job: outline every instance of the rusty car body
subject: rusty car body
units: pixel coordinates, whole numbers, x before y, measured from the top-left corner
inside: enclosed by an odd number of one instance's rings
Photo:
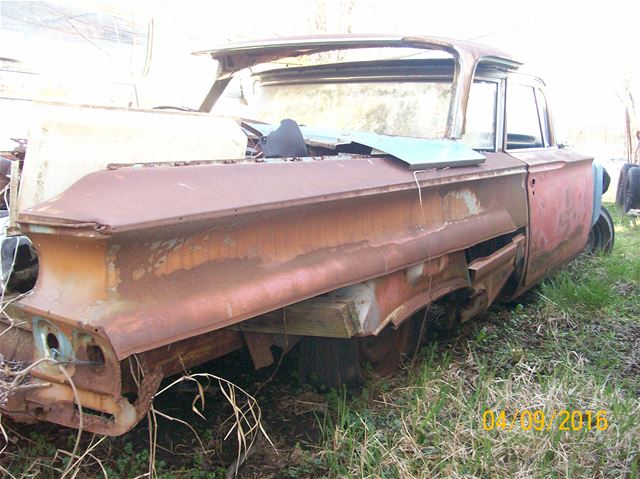
[[[448,104],[440,133],[430,139],[339,129],[326,130],[292,125],[308,154],[268,157],[262,153],[284,124],[244,119],[236,128],[248,137],[247,154],[237,158],[214,153],[216,145],[163,153],[169,144],[180,146],[180,134],[137,163],[150,139],[146,136],[126,161],[127,145],[109,151],[109,156],[91,172],[68,168],[69,177],[47,196],[32,195],[20,209],[20,191],[15,193],[13,233],[27,236],[37,252],[38,272],[34,287],[17,295],[5,287],[0,351],[5,361],[33,366],[29,387],[13,391],[1,406],[3,414],[20,421],[47,421],[74,427],[109,435],[125,434],[144,416],[163,378],[246,346],[257,368],[273,363],[272,346],[288,351],[300,341],[302,370],[317,373],[330,385],[361,382],[360,360],[367,360],[386,373],[415,342],[416,313],[435,301],[446,306],[452,321],[463,321],[487,309],[495,300],[515,298],[583,251],[599,213],[601,188],[594,180],[592,158],[557,146],[541,80],[516,73],[520,64],[508,55],[488,47],[437,38],[375,35],[297,38],[234,45],[203,52],[218,62],[218,77],[197,112],[126,112],[165,118],[206,118],[238,71],[267,63],[271,68],[256,73],[258,82],[276,89],[293,85],[374,84],[431,81]],[[287,58],[372,48],[444,53],[430,58],[406,56],[383,60],[286,67],[272,63]],[[13,187],[28,192],[30,180],[44,188],[41,172],[69,154],[43,155],[50,161],[37,162],[38,151],[53,144],[51,139],[29,142],[20,185],[14,164]],[[538,133],[511,131],[509,93],[522,87]],[[475,83],[490,93],[482,147],[471,145]],[[70,128],[81,143],[83,128]],[[225,132],[212,143],[223,143]]]

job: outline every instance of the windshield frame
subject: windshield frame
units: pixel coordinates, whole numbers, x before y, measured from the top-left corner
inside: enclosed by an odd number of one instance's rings
[[[470,90],[478,63],[489,64],[504,71],[517,69],[521,64],[508,55],[498,50],[482,45],[433,37],[368,35],[340,35],[336,36],[296,37],[226,46],[218,49],[193,52],[197,55],[209,55],[218,62],[218,76],[200,106],[199,111],[210,112],[213,106],[223,93],[234,74],[245,68],[281,59],[331,51],[371,48],[414,48],[418,50],[440,50],[451,54],[454,60],[454,70],[451,100],[448,114],[445,138],[460,139],[464,135],[466,110]]]

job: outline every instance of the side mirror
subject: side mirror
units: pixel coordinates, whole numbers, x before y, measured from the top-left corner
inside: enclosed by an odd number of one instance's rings
[[[558,143],[557,146],[559,149],[563,149],[568,148],[571,146],[567,143]]]

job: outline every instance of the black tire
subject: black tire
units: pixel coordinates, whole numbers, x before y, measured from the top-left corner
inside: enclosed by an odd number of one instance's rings
[[[584,250],[585,254],[595,254],[599,252],[608,254],[612,251],[615,239],[615,233],[614,224],[611,216],[607,209],[602,205],[599,217],[595,225],[591,228],[587,244]]]
[[[327,338],[321,337],[304,337],[300,345],[300,375],[302,380],[307,380],[315,386],[338,390],[344,385],[349,393],[357,393],[364,384],[364,376],[360,362],[357,340],[353,339]]]
[[[344,385],[349,393],[358,393],[364,383],[363,363],[368,365],[373,373],[381,377],[389,376],[394,373],[403,360],[414,355],[419,347],[425,333],[423,326],[425,316],[424,310],[407,319],[397,328],[390,324],[376,336],[347,339],[312,337],[306,337],[301,341],[300,354],[300,374],[302,381],[307,380],[317,387],[340,390]]]
[[[626,178],[628,170],[636,165],[629,163],[625,163],[621,168],[618,179],[618,183],[616,193],[616,203],[623,207],[624,198],[625,196]]]
[[[416,340],[419,339],[419,331],[417,339],[415,334],[415,324],[412,318],[408,318],[396,329],[391,323],[376,336],[369,336],[358,339],[360,361],[370,365],[373,372],[380,377],[385,377],[389,376],[395,372],[405,357],[411,352],[411,348],[416,349],[417,345]]]
[[[636,166],[629,169],[626,174],[623,202],[623,208],[625,212],[627,212],[632,209],[640,209],[640,167]]]

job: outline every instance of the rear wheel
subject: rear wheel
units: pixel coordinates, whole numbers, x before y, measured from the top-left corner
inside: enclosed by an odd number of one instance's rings
[[[630,163],[625,163],[621,168],[618,179],[618,183],[616,193],[616,203],[623,206],[626,189],[626,179],[628,170],[637,165]]]
[[[624,211],[627,212],[632,209],[640,209],[640,167],[636,166],[627,171],[624,191],[623,206]]]
[[[404,356],[409,352],[412,335],[411,321],[410,319],[403,322],[398,328],[394,329],[393,325],[389,325],[381,332],[376,336],[371,336],[359,339],[359,354],[361,362],[368,363],[376,374],[383,377],[391,375],[399,366]]]
[[[610,253],[613,247],[615,236],[613,221],[609,212],[605,207],[601,207],[600,214],[595,224],[590,231],[587,245],[584,251],[587,254],[595,254],[599,252]]]
[[[404,357],[412,355],[418,348],[422,332],[423,314],[418,313],[404,322],[395,330],[392,324],[388,326],[376,336],[348,339],[308,337],[301,342],[300,363],[300,376],[315,385],[338,390],[344,385],[348,391],[355,393],[364,385],[363,365],[368,364],[377,376],[389,376],[398,368]]]
[[[339,390],[344,385],[349,392],[357,392],[364,383],[364,376],[361,366],[358,351],[358,342],[354,339],[307,337],[301,341],[300,349],[300,375],[303,380],[307,380],[315,386]]]

